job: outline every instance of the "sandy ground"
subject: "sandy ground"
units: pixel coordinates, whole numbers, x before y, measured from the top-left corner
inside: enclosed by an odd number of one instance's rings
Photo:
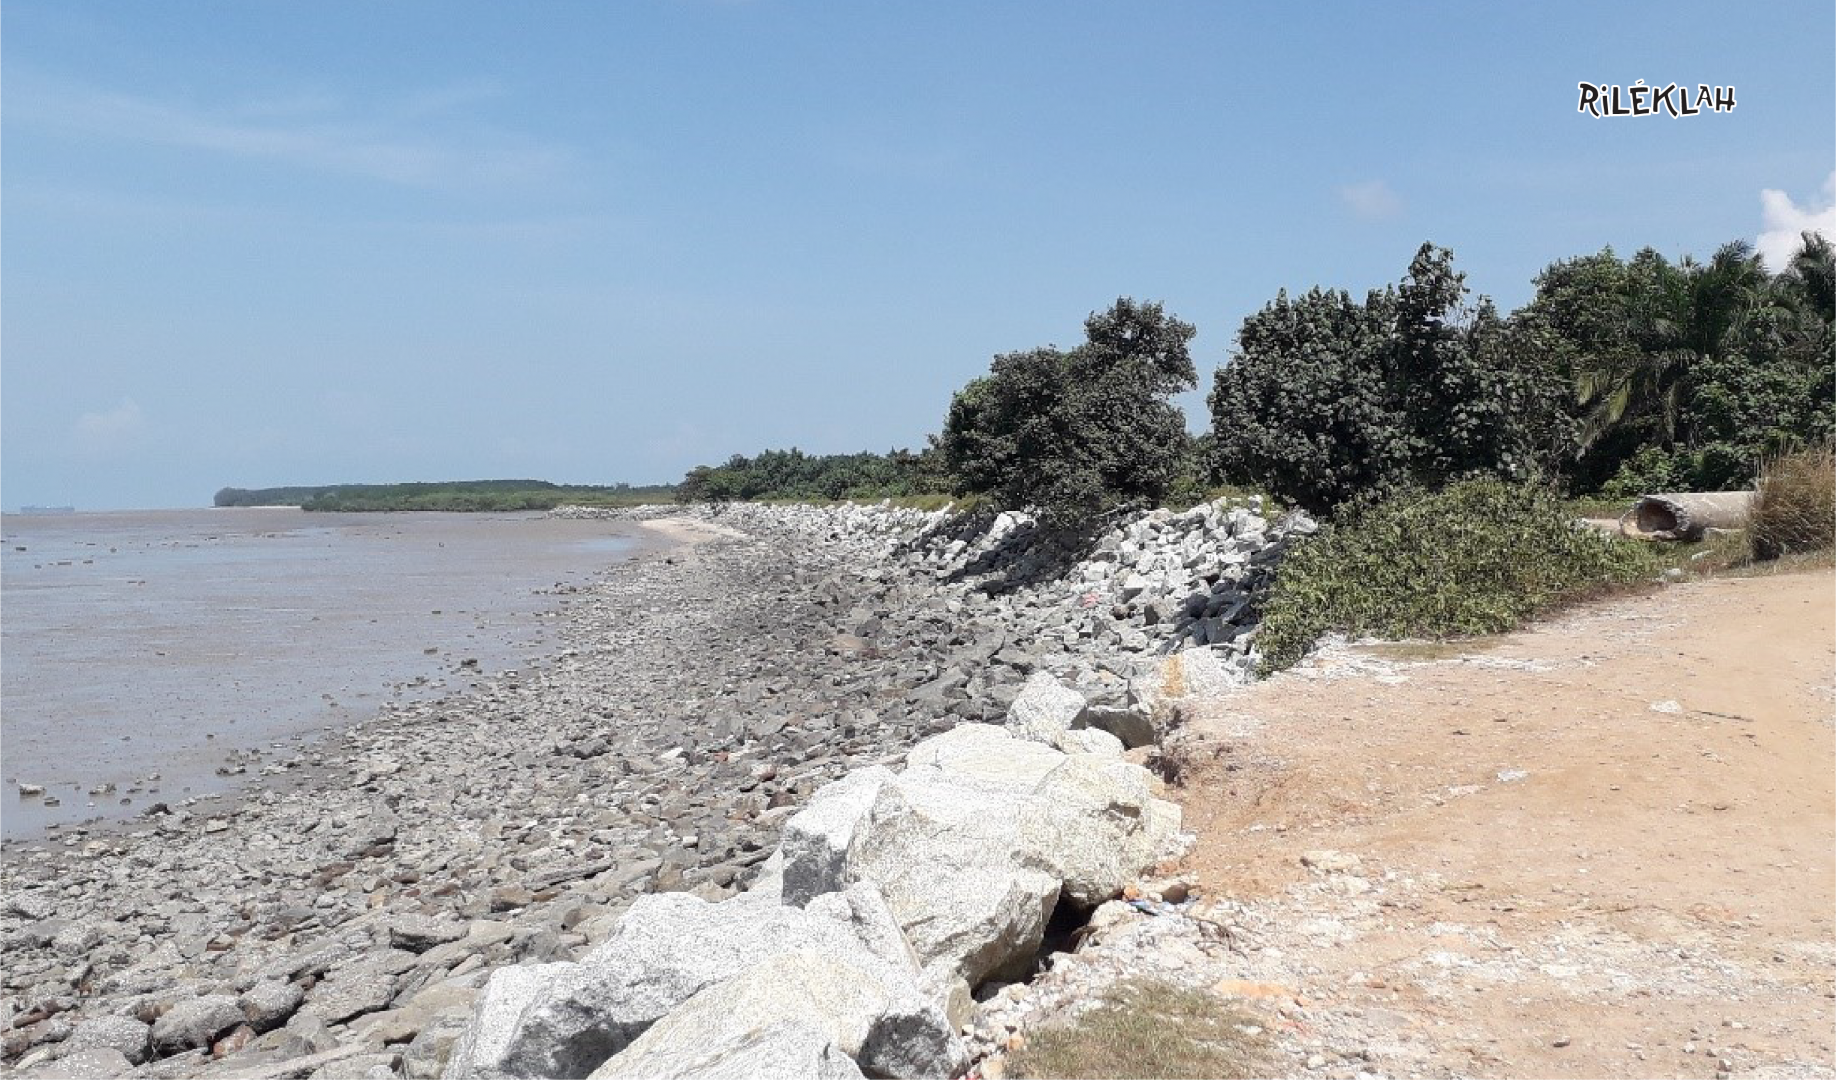
[[[747,540],[749,534],[719,523],[685,517],[668,517],[637,521],[641,527],[671,540],[683,543],[697,544],[720,538]]]
[[[1241,972],[1305,1003],[1290,1011],[1285,1036],[1339,1051],[1324,1057],[1387,1075],[1602,1076],[1830,1075],[1836,1054],[1836,579],[1827,573],[1699,581],[1583,608],[1516,635],[1453,648],[1386,646],[1330,649],[1311,666],[1226,696],[1188,703],[1187,774],[1176,794],[1201,841],[1184,868],[1197,875],[1219,921],[1246,927]]]

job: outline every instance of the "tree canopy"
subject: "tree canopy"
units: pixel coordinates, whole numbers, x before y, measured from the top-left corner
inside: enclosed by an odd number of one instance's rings
[[[1433,486],[1475,474],[1523,478],[1552,463],[1566,442],[1561,373],[1549,366],[1535,336],[1499,317],[1488,299],[1468,308],[1463,274],[1454,271],[1452,251],[1424,243],[1403,280],[1356,303],[1343,291],[1311,290],[1294,301],[1284,292],[1243,324],[1232,360],[1217,372],[1210,398],[1216,468],[1225,478],[1255,484],[1314,511],[1326,511],[1355,496],[1411,484]]]
[[[988,375],[972,381],[953,397],[937,446],[959,492],[987,495],[1003,507],[1032,509],[1048,526],[1073,526],[1112,506],[1158,502],[1173,483],[1185,459],[1188,444],[1184,416],[1170,397],[1196,385],[1196,371],[1187,347],[1196,329],[1165,312],[1161,305],[1123,298],[1085,320],[1085,342],[1066,351],[1050,346],[995,356]]]

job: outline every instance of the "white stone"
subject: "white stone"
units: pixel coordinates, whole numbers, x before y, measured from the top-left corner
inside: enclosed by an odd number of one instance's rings
[[[1081,693],[1060,684],[1050,673],[1041,671],[1033,673],[1009,708],[1005,726],[1011,734],[1061,749],[1067,732],[1081,725],[1086,705]]]
[[[894,776],[885,767],[873,766],[850,773],[845,777],[820,789],[804,808],[786,820],[779,849],[783,856],[782,902],[800,907],[816,896],[842,888],[844,863],[858,823],[864,819],[880,788]]]
[[[806,1023],[870,1074],[881,1076],[950,1076],[967,1065],[967,1052],[941,1010],[924,998],[913,982],[889,983],[876,968],[827,951],[793,950],[771,956],[737,976],[698,993],[638,1037],[631,1045],[592,1074],[594,1078],[677,1075],[685,1057],[702,1053],[708,1045],[738,1041],[784,1022]]]

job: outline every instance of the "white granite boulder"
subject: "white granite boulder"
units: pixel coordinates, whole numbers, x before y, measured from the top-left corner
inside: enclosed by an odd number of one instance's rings
[[[815,953],[872,973],[887,986],[905,985],[910,999],[929,1006],[917,989],[918,971],[886,904],[869,885],[818,898],[806,910],[773,902],[769,896],[744,896],[714,905],[686,893],[642,896],[627,913],[612,936],[578,962],[503,969],[494,974],[476,1004],[471,1025],[451,1054],[446,1076],[483,1078],[583,1076],[623,1050],[655,1023],[695,995],[788,951]],[[941,1011],[931,1007],[932,1023],[945,1041],[955,1040]]]
[[[1032,962],[1058,898],[1089,907],[1115,896],[1133,878],[1154,864],[1178,828],[1178,807],[1152,797],[1148,771],[1109,754],[1066,753],[992,725],[966,724],[914,746],[902,774],[857,782],[851,777],[815,795],[808,828],[792,817],[785,830],[799,839],[784,846],[786,881],[798,881],[798,896],[817,894],[867,880],[879,887],[933,985],[948,986],[958,977],[972,987],[990,978],[1017,978]]]
[[[612,1058],[592,1074],[593,1080],[645,1080],[665,1076],[680,1080],[860,1080],[864,1075],[851,1057],[845,1053],[813,1022],[791,1020],[716,1037],[701,1037],[684,1045],[648,1046],[640,1053],[635,1047]]]
[[[939,1010],[922,995],[911,977],[889,979],[885,967],[823,950],[799,949],[774,954],[740,974],[696,994],[651,1027],[592,1074],[594,1078],[672,1076],[709,1046],[738,1042],[785,1022],[809,1025],[870,1075],[904,1077],[951,1076],[967,1065],[966,1051]]]
[[[1031,675],[1009,708],[1005,726],[1011,734],[1065,750],[1069,732],[1083,726],[1086,703],[1082,695],[1075,690],[1064,686],[1048,672],[1040,671]]]

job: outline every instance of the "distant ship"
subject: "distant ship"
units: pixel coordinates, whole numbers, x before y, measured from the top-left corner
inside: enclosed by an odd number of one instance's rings
[[[19,508],[19,513],[25,515],[45,515],[74,513],[76,509],[72,506],[47,506],[27,505]]]

